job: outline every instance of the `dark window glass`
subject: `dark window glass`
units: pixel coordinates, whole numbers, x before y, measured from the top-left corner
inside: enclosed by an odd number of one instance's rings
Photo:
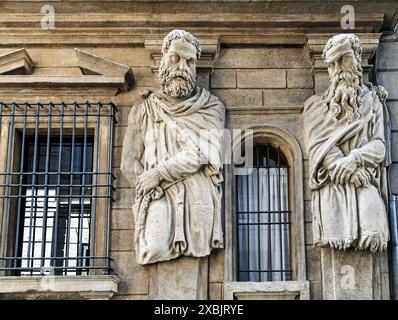
[[[253,149],[253,168],[240,168],[240,175],[236,175],[237,199],[237,248],[238,254],[237,277],[238,281],[282,281],[291,280],[290,228],[289,191],[288,171],[289,171],[287,160],[279,150],[269,145],[255,145]]]

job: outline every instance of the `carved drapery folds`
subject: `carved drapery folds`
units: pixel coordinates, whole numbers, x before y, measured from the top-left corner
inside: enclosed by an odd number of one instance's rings
[[[313,229],[314,243],[321,246],[329,246],[336,249],[354,248],[374,252],[385,250],[389,239],[387,216],[387,184],[386,167],[390,164],[388,116],[385,104],[387,94],[383,87],[375,87],[363,81],[362,56],[362,44],[355,34],[341,34],[333,37],[327,42],[323,52],[323,58],[328,66],[329,80],[329,88],[322,94],[311,97],[306,103],[304,109],[304,128],[306,149],[309,157],[310,173],[310,186],[312,197]]]
[[[224,247],[221,223],[221,194],[222,170],[221,130],[224,126],[224,107],[220,100],[196,85],[196,68],[201,49],[198,39],[189,33],[182,30],[173,30],[164,38],[158,76],[161,92],[146,92],[146,98],[141,104],[132,107],[128,121],[128,127],[124,137],[121,170],[135,189],[135,198],[133,209],[135,224],[135,251],[138,264],[147,264],[174,259],[180,256],[204,257],[210,254],[211,249]]]

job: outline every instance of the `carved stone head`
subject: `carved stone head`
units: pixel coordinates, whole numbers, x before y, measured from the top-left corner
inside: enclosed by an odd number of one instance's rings
[[[183,30],[174,29],[164,39],[162,49],[162,57],[159,69],[159,75],[158,75],[161,88],[164,93],[172,97],[179,98],[189,95],[196,88],[196,63],[200,56],[201,48],[198,39],[191,34]]]
[[[359,38],[354,34],[339,34],[328,40],[323,52],[323,56],[328,67],[330,85],[325,94],[326,98],[327,110],[332,109],[334,113],[333,118],[336,124],[341,121],[346,121],[350,122],[355,118],[360,118],[359,108],[360,106],[359,98],[363,85],[363,72],[361,64],[362,45]]]

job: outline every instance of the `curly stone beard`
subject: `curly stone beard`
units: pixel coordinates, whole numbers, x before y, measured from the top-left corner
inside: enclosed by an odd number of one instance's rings
[[[190,94],[194,89],[196,85],[196,81],[195,80],[196,76],[189,68],[185,68],[185,70],[174,69],[172,68],[167,68],[164,63],[161,63],[159,69],[159,80],[162,91],[166,94],[172,97],[179,98],[184,97]]]
[[[355,60],[353,67],[349,69],[343,68],[340,62],[336,62],[335,66],[330,75],[330,86],[324,95],[325,99],[325,113],[329,111],[329,109],[333,111],[332,119],[336,125],[344,121],[349,123],[356,119],[359,119],[361,115],[359,111],[360,101],[359,97],[362,90],[363,83],[362,74],[362,66]]]

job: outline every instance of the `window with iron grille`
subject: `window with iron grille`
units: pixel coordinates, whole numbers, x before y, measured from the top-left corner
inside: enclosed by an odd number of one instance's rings
[[[236,176],[236,203],[237,247],[237,281],[285,281],[292,280],[290,237],[290,227],[289,192],[289,170],[288,163],[284,155],[277,149],[267,144],[254,145],[253,167],[240,169],[241,174]]]
[[[0,271],[2,275],[84,275],[110,272],[109,243],[110,207],[112,188],[112,148],[114,117],[114,104],[88,103],[32,104],[0,103],[0,138],[2,142],[0,153],[0,204],[1,234]]]

